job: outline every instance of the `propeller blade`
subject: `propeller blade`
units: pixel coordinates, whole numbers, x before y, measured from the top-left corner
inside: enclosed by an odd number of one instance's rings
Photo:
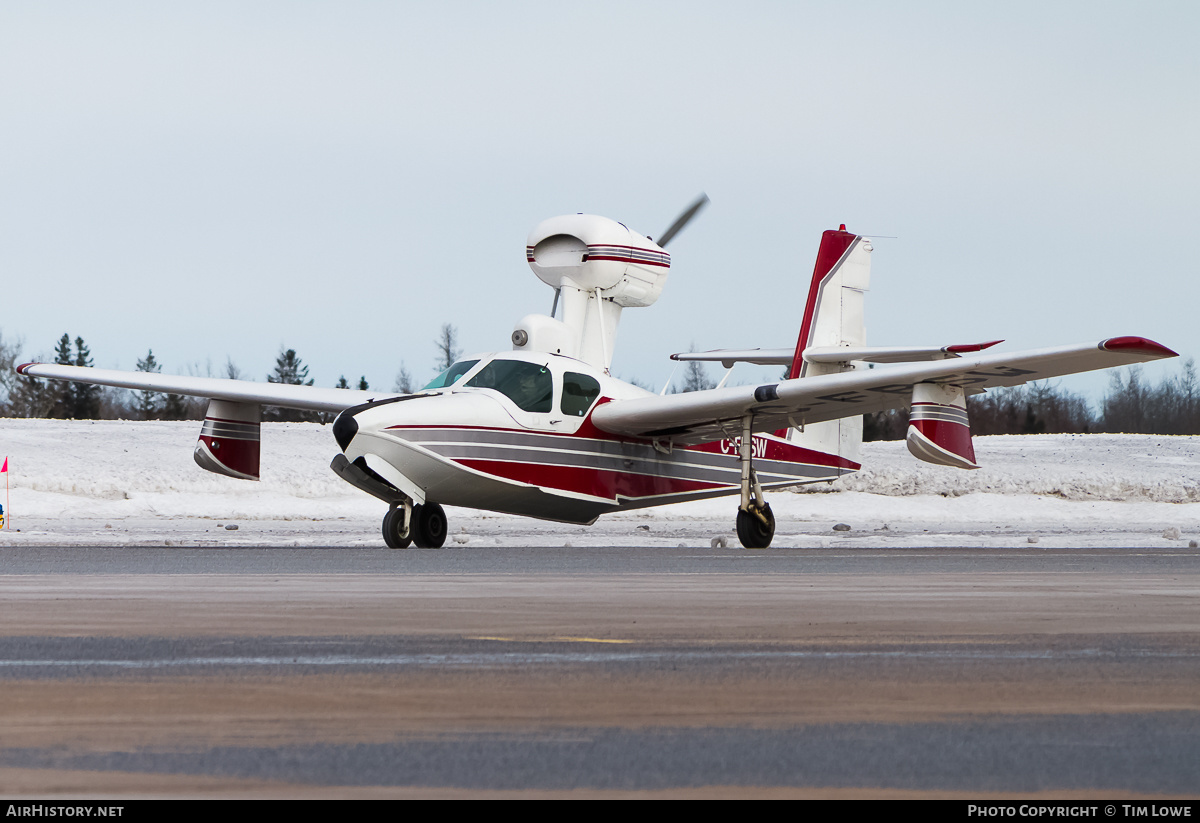
[[[709,203],[708,195],[702,193],[674,222],[661,236],[657,243],[660,247],[664,247]]]

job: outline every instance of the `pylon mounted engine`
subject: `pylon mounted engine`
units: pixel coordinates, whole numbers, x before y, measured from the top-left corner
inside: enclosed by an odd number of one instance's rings
[[[556,291],[556,305],[562,305],[562,321],[540,315],[523,317],[512,336],[515,350],[551,351],[572,356],[607,370],[610,365],[621,309],[650,306],[659,298],[669,273],[670,257],[659,245],[616,221],[595,215],[576,214],[547,219],[534,228],[527,240],[527,261],[536,275]]]

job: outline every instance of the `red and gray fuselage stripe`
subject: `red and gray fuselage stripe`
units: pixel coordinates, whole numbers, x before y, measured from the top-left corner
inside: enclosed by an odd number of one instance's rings
[[[740,469],[735,445],[730,441],[722,454],[720,442],[699,447],[675,448],[667,455],[643,443],[505,430],[447,427],[392,427],[386,433],[454,462],[489,474],[521,482],[535,476],[539,485],[577,493],[609,497],[654,496],[672,493],[740,487]],[[834,456],[792,447],[805,461],[771,459],[766,454],[755,457],[755,468],[762,485],[789,485],[830,479],[855,470],[857,466]],[[756,437],[756,452],[768,452],[768,438]],[[790,447],[786,442],[771,445]]]
[[[597,244],[587,246],[587,261],[607,261],[630,262],[642,265],[663,267],[670,268],[670,255],[664,251],[624,245]],[[531,263],[535,262],[533,246],[527,246],[527,261]]]

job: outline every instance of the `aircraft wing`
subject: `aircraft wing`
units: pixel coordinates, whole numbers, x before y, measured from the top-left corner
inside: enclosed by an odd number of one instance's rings
[[[352,406],[372,401],[402,396],[396,393],[327,388],[277,383],[262,383],[229,379],[166,375],[144,372],[133,372],[51,364],[28,363],[17,367],[18,373],[31,377],[72,381],[139,391],[146,390],[235,402],[328,412],[338,412]]]
[[[751,413],[753,432],[770,431],[910,405],[914,385],[928,383],[961,387],[970,395],[990,388],[1012,386],[1047,378],[1177,356],[1175,352],[1142,337],[1117,337],[1095,343],[1042,349],[1008,354],[980,354],[945,360],[843,372],[752,386],[726,388],[607,403],[595,409],[591,420],[598,429],[614,434],[663,439],[686,444],[700,443],[740,434],[742,419]]]

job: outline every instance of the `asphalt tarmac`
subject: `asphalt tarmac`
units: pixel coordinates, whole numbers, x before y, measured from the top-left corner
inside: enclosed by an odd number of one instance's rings
[[[141,547],[135,548],[6,547],[0,570],[0,782],[4,795],[156,797],[1197,797],[1200,786],[1200,550],[1166,549],[834,549],[494,548],[427,550]]]

